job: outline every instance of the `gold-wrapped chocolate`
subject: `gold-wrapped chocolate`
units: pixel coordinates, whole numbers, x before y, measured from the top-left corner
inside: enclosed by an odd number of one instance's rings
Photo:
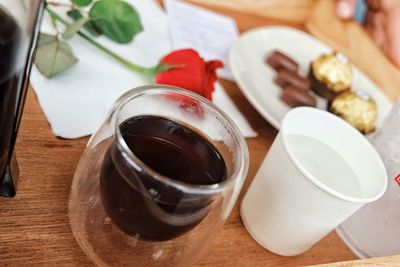
[[[361,132],[365,134],[372,132],[375,128],[378,113],[377,112],[377,107],[376,103],[369,95],[364,92],[359,91],[355,92],[351,91],[347,91],[335,97],[330,106],[329,110],[346,121]]]
[[[312,63],[312,70],[313,74],[318,81],[325,84],[328,88],[336,93],[340,93],[341,92],[349,89],[351,85],[352,79],[352,72],[351,65],[348,60],[343,54],[337,53],[331,53],[322,55],[314,61]]]

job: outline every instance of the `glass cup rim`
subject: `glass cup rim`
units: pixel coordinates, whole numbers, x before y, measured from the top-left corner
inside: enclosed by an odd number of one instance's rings
[[[337,116],[325,111],[310,107],[298,107],[291,110],[285,117],[282,122],[281,127],[283,146],[285,152],[288,156],[295,167],[299,170],[302,175],[317,187],[323,191],[341,200],[352,203],[370,203],[380,198],[385,193],[387,186],[387,176],[385,167],[380,157],[374,148],[361,133],[349,124]],[[338,125],[347,131],[353,136],[362,142],[374,156],[377,160],[378,167],[382,172],[383,177],[382,186],[378,192],[374,196],[368,197],[355,197],[337,191],[326,185],[313,176],[309,171],[305,169],[294,154],[289,144],[285,134],[288,121],[298,113],[306,113],[325,117]]]
[[[213,103],[207,99],[197,94],[185,89],[173,86],[165,85],[144,85],[129,90],[119,97],[111,113],[111,124],[114,124],[115,134],[118,146],[121,147],[128,157],[129,163],[140,168],[150,175],[155,179],[168,185],[189,193],[196,194],[203,194],[207,193],[214,194],[217,192],[223,191],[223,189],[232,185],[242,176],[246,174],[248,169],[248,161],[249,155],[247,144],[243,136],[237,126],[227,114]],[[151,93],[155,94],[158,93],[177,93],[189,97],[198,101],[215,111],[215,112],[231,130],[233,138],[237,144],[240,151],[241,151],[239,159],[236,163],[239,166],[236,171],[220,183],[208,185],[199,185],[182,182],[163,175],[154,170],[138,158],[129,148],[123,137],[119,125],[118,116],[122,108],[130,101],[145,94]]]

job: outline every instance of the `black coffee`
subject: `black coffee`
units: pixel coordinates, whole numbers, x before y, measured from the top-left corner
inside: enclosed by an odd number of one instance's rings
[[[169,240],[185,233],[197,225],[207,214],[213,201],[213,196],[200,194],[183,192],[153,178],[159,174],[184,183],[196,185],[210,185],[222,182],[226,177],[226,168],[224,160],[218,151],[208,140],[186,126],[166,118],[154,116],[139,116],[130,118],[121,124],[120,129],[123,137],[130,150],[144,163],[155,172],[151,174],[129,164],[127,160],[127,156],[116,143],[112,144],[106,153],[101,173],[100,183],[102,200],[107,213],[116,225],[127,234],[137,236],[142,239],[156,241]]]
[[[17,113],[18,103],[22,88],[23,64],[26,62],[19,62],[18,53],[19,53],[21,38],[21,29],[13,18],[6,11],[2,9],[0,4],[0,180],[2,179],[9,155],[10,145],[14,129],[14,119]]]

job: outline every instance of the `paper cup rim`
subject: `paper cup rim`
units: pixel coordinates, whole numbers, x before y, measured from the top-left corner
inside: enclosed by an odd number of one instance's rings
[[[342,119],[328,112],[314,108],[308,107],[299,107],[293,109],[287,113],[282,122],[281,127],[281,134],[284,150],[297,169],[301,172],[302,175],[321,190],[343,201],[354,203],[370,203],[380,198],[386,191],[388,182],[386,169],[379,155],[375,149],[361,133]],[[376,179],[382,179],[382,187],[373,197],[354,197],[337,191],[326,185],[313,176],[310,172],[305,169],[294,154],[288,143],[288,141],[284,133],[287,127],[287,120],[296,113],[304,113],[315,114],[319,113],[319,116],[323,116],[344,128],[352,135],[360,140],[364,144],[377,160],[377,168],[383,173]]]

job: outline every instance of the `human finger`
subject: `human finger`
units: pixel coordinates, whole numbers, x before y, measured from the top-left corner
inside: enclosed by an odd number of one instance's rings
[[[335,3],[335,10],[336,14],[339,18],[346,19],[351,19],[354,14],[356,7],[356,0],[336,0]]]

